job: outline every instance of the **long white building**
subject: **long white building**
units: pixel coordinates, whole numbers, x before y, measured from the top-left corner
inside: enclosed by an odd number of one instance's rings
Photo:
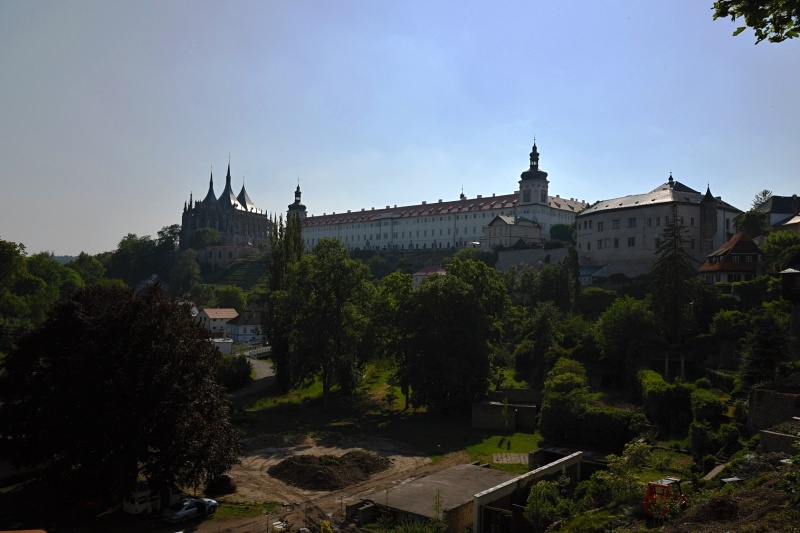
[[[488,224],[498,216],[523,218],[541,225],[541,235],[548,239],[551,226],[558,223],[573,224],[576,214],[586,207],[586,201],[549,195],[547,173],[539,169],[539,154],[535,141],[530,156],[530,168],[521,173],[516,193],[468,198],[462,193],[458,200],[427,203],[406,206],[388,205],[382,209],[373,208],[305,217],[306,209],[300,202],[300,189],[295,190],[295,203],[289,206],[289,211],[298,213],[303,219],[303,233],[307,252],[323,238],[336,238],[350,249],[392,250],[400,251],[461,248],[477,242],[488,249],[492,241],[486,231]]]

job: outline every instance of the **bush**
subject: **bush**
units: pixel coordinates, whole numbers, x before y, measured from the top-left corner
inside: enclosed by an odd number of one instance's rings
[[[712,388],[712,385],[710,379],[706,377],[701,377],[694,382],[695,386],[700,389],[708,390]]]
[[[706,423],[693,422],[690,426],[689,430],[690,446],[690,450],[695,461],[700,461],[700,459],[707,455],[716,453],[721,448],[716,435],[712,428]]]
[[[242,354],[237,356],[224,356],[222,364],[217,376],[217,381],[228,390],[231,391],[244,386],[250,382],[252,370],[252,365],[247,357]]]
[[[724,413],[724,405],[715,394],[709,390],[702,388],[697,388],[691,392],[691,409],[693,417],[696,422],[706,422],[715,423]]]
[[[708,454],[703,457],[702,462],[702,469],[704,474],[706,474],[712,470],[716,467],[716,456]]]
[[[237,489],[237,485],[234,479],[230,475],[224,474],[213,479],[207,484],[205,493],[211,496],[216,496],[235,493]]]
[[[666,382],[660,374],[651,370],[643,370],[638,373],[638,382],[646,412],[649,418],[661,428],[668,432],[683,432],[692,420],[692,413],[691,394],[694,389],[691,385],[679,382],[671,384]]]

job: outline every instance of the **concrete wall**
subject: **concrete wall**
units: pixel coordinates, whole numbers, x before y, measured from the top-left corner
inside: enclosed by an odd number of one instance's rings
[[[793,446],[796,442],[800,441],[800,437],[791,435],[764,430],[760,432],[760,447],[764,453],[784,453],[793,456],[797,454],[797,449]]]
[[[533,431],[536,427],[536,423],[537,411],[536,406],[532,405],[503,404],[498,402],[486,402],[482,403],[475,403],[472,407],[472,428],[477,429],[488,429],[504,431],[529,430]],[[506,414],[506,419],[504,425],[503,412],[505,408]]]
[[[446,511],[443,518],[446,525],[446,531],[449,533],[459,533],[470,527],[473,517],[473,502],[469,501],[464,504]]]
[[[576,452],[568,456],[533,470],[513,479],[477,494],[473,499],[473,514],[472,529],[473,533],[480,533],[481,529],[483,507],[492,503],[496,504],[505,497],[511,494],[520,487],[541,479],[545,479],[557,475],[565,469],[572,479],[581,480],[581,462],[582,452]]]
[[[800,416],[800,393],[789,393],[758,389],[751,392],[748,399],[748,427],[752,430],[758,430],[769,429],[777,424],[791,420],[793,416]]]

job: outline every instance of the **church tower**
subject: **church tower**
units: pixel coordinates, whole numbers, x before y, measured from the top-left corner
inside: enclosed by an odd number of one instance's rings
[[[529,169],[521,173],[519,184],[519,206],[535,204],[547,205],[548,201],[548,187],[547,172],[539,170],[539,154],[535,139],[530,156],[530,165]]]
[[[299,181],[295,193],[295,198],[294,202],[288,206],[287,215],[287,220],[289,216],[298,216],[302,220],[306,218],[306,206],[301,203],[301,192],[300,188]]]

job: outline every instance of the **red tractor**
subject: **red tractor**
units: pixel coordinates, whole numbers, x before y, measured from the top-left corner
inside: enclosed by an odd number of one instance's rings
[[[688,501],[686,497],[681,490],[681,479],[674,477],[668,477],[655,481],[649,482],[642,503],[644,513],[649,516],[663,518],[667,517],[676,507],[682,509],[686,508]]]

